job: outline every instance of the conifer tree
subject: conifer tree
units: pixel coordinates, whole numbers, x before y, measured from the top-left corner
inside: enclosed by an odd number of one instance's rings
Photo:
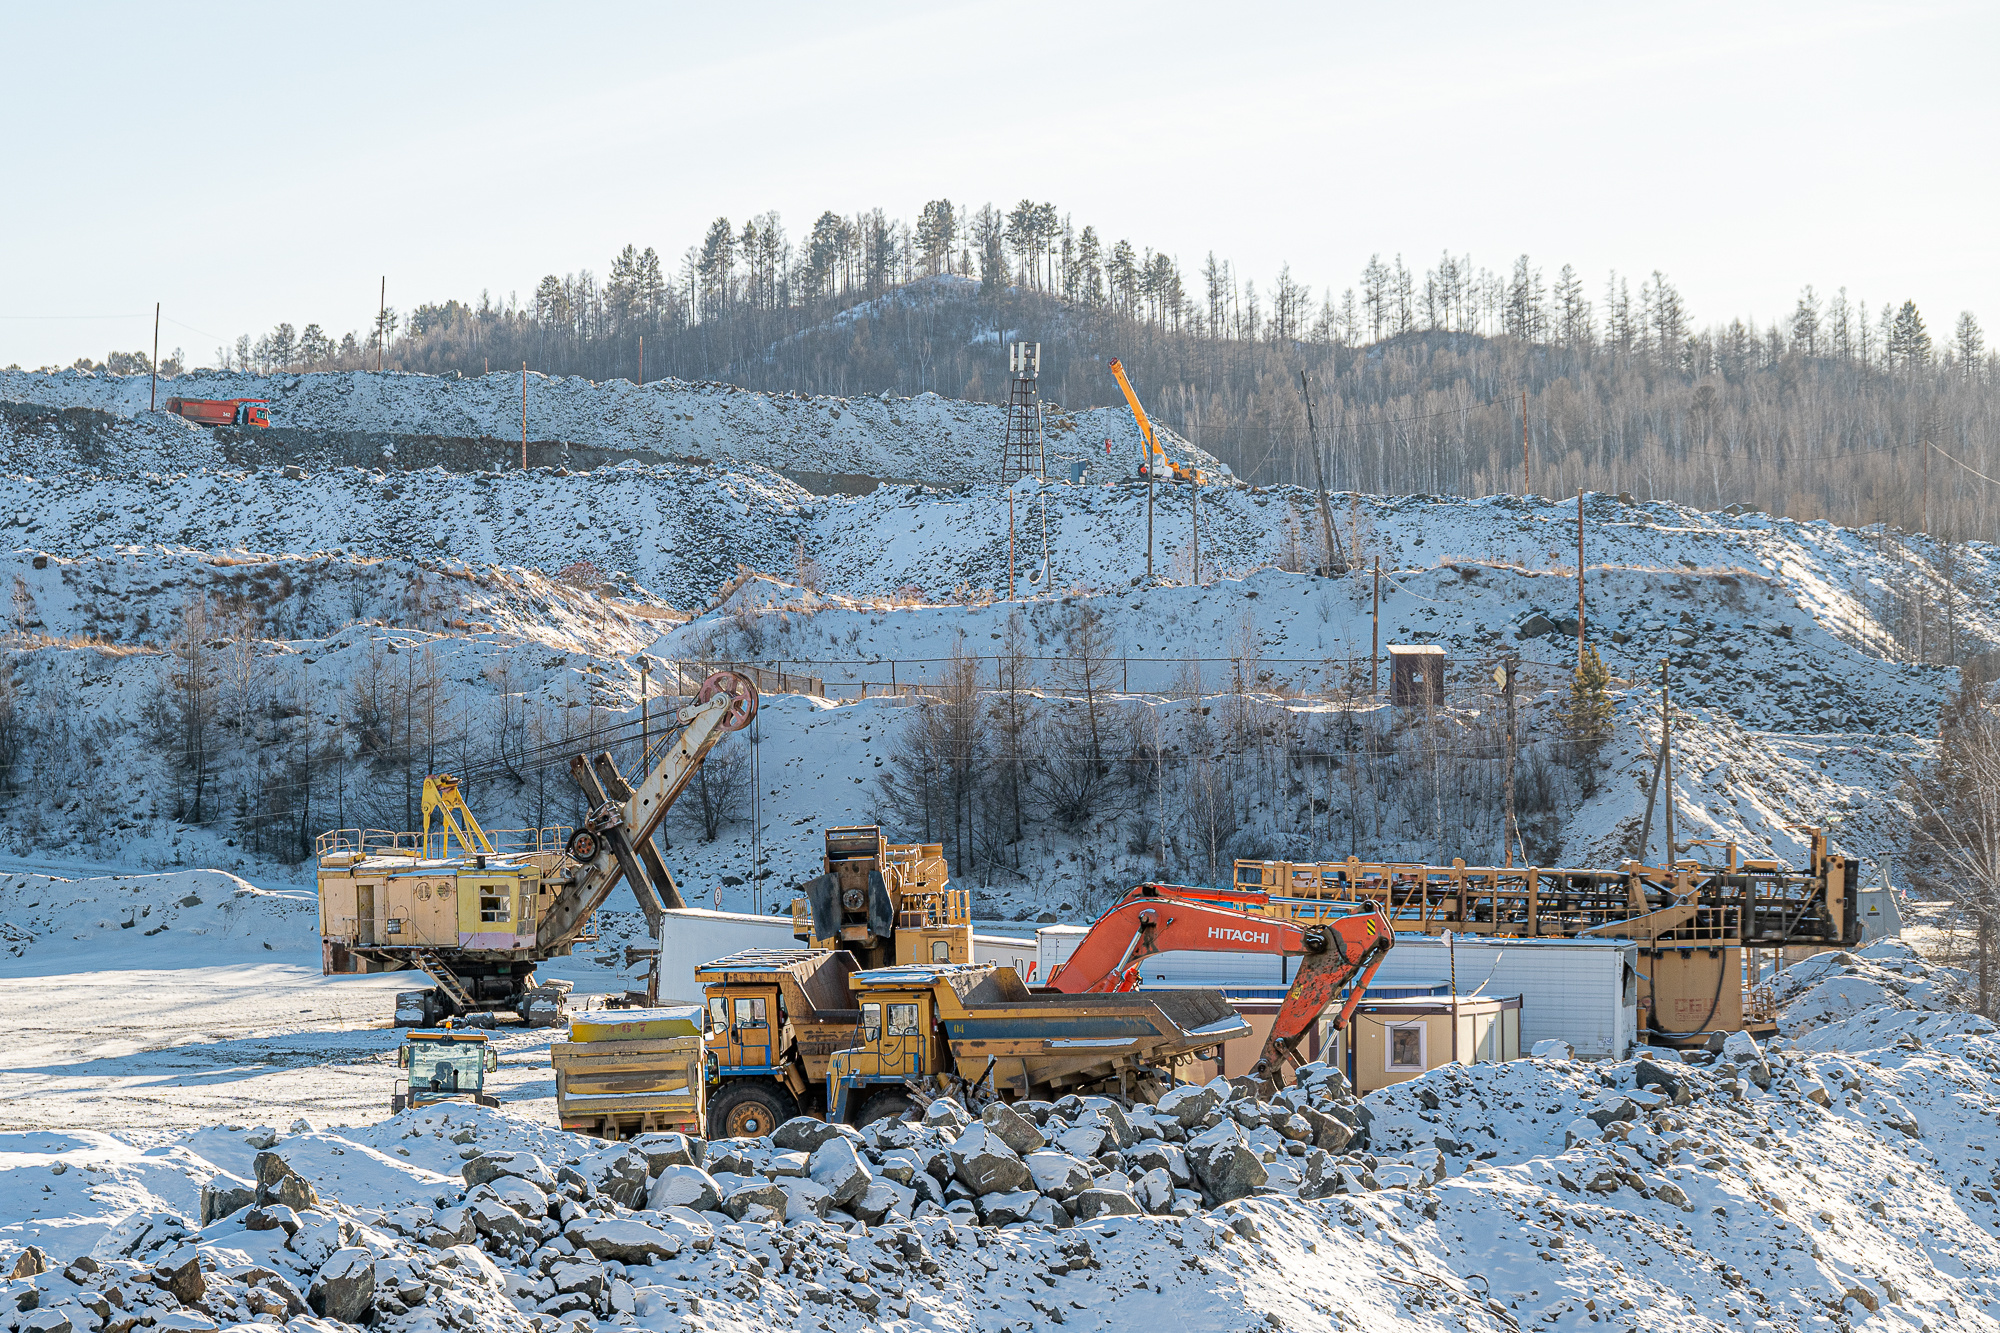
[[[1587,773],[1593,765],[1597,752],[1610,735],[1615,707],[1609,695],[1609,674],[1594,646],[1586,646],[1582,666],[1573,673],[1569,694],[1561,715],[1563,731],[1579,769]]]

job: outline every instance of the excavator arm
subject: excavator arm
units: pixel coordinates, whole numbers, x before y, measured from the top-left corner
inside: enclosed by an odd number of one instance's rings
[[[1067,961],[1050,976],[1049,985],[1065,993],[1129,991],[1138,987],[1140,959],[1169,951],[1254,952],[1300,957],[1300,965],[1260,1056],[1258,1071],[1268,1077],[1288,1059],[1296,1062],[1300,1041],[1346,986],[1350,995],[1335,1017],[1335,1028],[1345,1029],[1394,938],[1386,918],[1374,909],[1333,920],[1301,923],[1254,915],[1175,893],[1169,886],[1142,885],[1096,921]]]
[[[728,733],[747,727],[758,709],[756,685],[739,673],[724,671],[710,676],[702,685],[694,708],[663,759],[634,788],[621,777],[607,752],[591,760],[579,754],[571,762],[572,775],[590,798],[593,807],[583,826],[572,835],[567,849],[574,863],[568,882],[545,911],[537,927],[537,946],[550,950],[572,942],[622,878],[629,881],[651,925],[657,929],[661,888],[670,896],[665,906],[683,905],[653,846],[652,835],[714,746]]]

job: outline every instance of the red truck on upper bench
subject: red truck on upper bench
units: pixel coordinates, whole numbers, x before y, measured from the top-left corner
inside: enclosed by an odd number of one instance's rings
[[[211,426],[236,425],[263,428],[269,428],[267,400],[250,398],[225,400],[208,400],[173,397],[167,400],[166,410],[202,425]]]

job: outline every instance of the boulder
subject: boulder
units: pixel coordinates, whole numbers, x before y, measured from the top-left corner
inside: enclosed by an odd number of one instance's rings
[[[1176,1186],[1187,1186],[1192,1179],[1185,1151],[1176,1145],[1157,1142],[1146,1142],[1124,1155],[1129,1167],[1143,1172],[1155,1169],[1163,1169]]]
[[[313,1312],[321,1317],[350,1324],[361,1324],[371,1321],[375,1292],[374,1258],[370,1251],[360,1246],[348,1246],[335,1251],[318,1270],[307,1294],[307,1301]]]
[[[1575,1056],[1573,1045],[1561,1039],[1551,1038],[1535,1042],[1531,1051],[1531,1058],[1564,1061],[1573,1060]]]
[[[1142,1212],[1141,1206],[1131,1194],[1116,1189],[1092,1188],[1081,1192],[1067,1202],[1066,1206],[1077,1221],[1089,1221],[1108,1216],[1137,1215]]]
[[[527,1181],[541,1190],[549,1190],[555,1187],[555,1177],[542,1159],[531,1153],[507,1151],[483,1153],[466,1161],[459,1169],[468,1187],[486,1184],[503,1177],[516,1178]]]
[[[217,1177],[200,1189],[199,1202],[200,1225],[204,1227],[213,1222],[230,1216],[254,1203],[256,1196],[254,1188],[239,1186],[225,1177]]]
[[[171,1294],[183,1305],[195,1305],[202,1301],[206,1293],[207,1285],[197,1256],[186,1248],[177,1252],[168,1262],[173,1266],[162,1265],[155,1270],[153,1277],[155,1285]]]
[[[467,1201],[465,1208],[478,1234],[505,1242],[518,1241],[526,1235],[526,1226],[520,1214],[496,1197],[486,1197]]]
[[[647,1196],[647,1207],[660,1212],[672,1207],[685,1207],[698,1212],[718,1210],[722,1202],[723,1194],[714,1177],[697,1165],[686,1163],[674,1163],[663,1166],[650,1185]]]
[[[1028,1221],[1044,1227],[1066,1228],[1072,1225],[1072,1218],[1063,1204],[1050,1199],[1045,1196],[1039,1196],[1029,1212]]]
[[[1104,1151],[1110,1143],[1110,1136],[1106,1128],[1098,1123],[1077,1125],[1059,1132],[1054,1139],[1055,1146],[1066,1153],[1082,1158],[1094,1158]]]
[[[18,1326],[22,1333],[75,1333],[75,1327],[70,1317],[71,1312],[81,1313],[81,1307],[71,1306],[34,1307],[23,1314]]]
[[[628,1146],[645,1159],[649,1174],[657,1174],[668,1165],[704,1166],[708,1142],[699,1137],[677,1132],[667,1133],[650,1133],[639,1135],[630,1140]]]
[[[941,1097],[932,1101],[923,1114],[922,1123],[927,1126],[961,1129],[971,1123],[971,1118],[955,1099],[948,1097]]]
[[[37,1246],[28,1246],[17,1257],[11,1273],[12,1278],[19,1279],[37,1276],[47,1271],[49,1264],[47,1253]]]
[[[777,1184],[768,1181],[758,1180],[732,1189],[723,1200],[720,1211],[740,1221],[756,1215],[753,1210],[766,1209],[781,1220],[785,1214],[787,1203],[786,1194]]]
[[[844,1207],[860,1197],[873,1182],[873,1174],[857,1150],[855,1143],[844,1138],[835,1137],[824,1140],[809,1158],[808,1177],[828,1189],[832,1207]]]
[[[1029,1172],[1035,1190],[1056,1200],[1062,1200],[1092,1186],[1093,1176],[1086,1163],[1062,1151],[1048,1149],[1031,1153],[1022,1159]]]
[[[1084,1109],[1094,1112],[1100,1117],[1113,1145],[1121,1150],[1128,1148],[1139,1142],[1140,1136],[1121,1106],[1107,1098],[1094,1096],[1082,1098]]]
[[[970,1127],[951,1146],[949,1153],[954,1178],[976,1195],[1008,1192],[1024,1188],[1032,1178],[1021,1158],[994,1133],[982,1124]]]
[[[1175,1087],[1165,1094],[1154,1107],[1156,1114],[1172,1118],[1185,1128],[1195,1126],[1211,1111],[1221,1104],[1223,1097],[1221,1092],[1211,1086],[1187,1084]]]
[[[421,1243],[439,1250],[470,1244],[476,1239],[477,1229],[469,1212],[463,1208],[438,1209],[433,1215],[429,1226],[419,1228],[418,1237]]]
[[[996,1102],[986,1107],[981,1117],[981,1123],[1018,1155],[1025,1155],[1044,1147],[1047,1141],[1035,1123],[1004,1103]]]
[[[1636,1062],[1634,1077],[1635,1086],[1641,1089],[1656,1088],[1676,1105],[1685,1105],[1691,1099],[1685,1078],[1676,1070],[1655,1062],[1651,1059],[1641,1058]]]
[[[680,1236],[633,1219],[606,1219],[585,1215],[568,1224],[563,1237],[579,1250],[586,1250],[600,1260],[613,1260],[629,1264],[646,1264],[657,1258],[671,1258],[679,1253],[681,1246]]]
[[[1335,1154],[1343,1153],[1355,1137],[1355,1130],[1341,1119],[1321,1109],[1309,1106],[1296,1113],[1312,1128],[1312,1137],[1310,1141],[1315,1148]]]
[[[283,1229],[289,1237],[297,1234],[303,1225],[296,1210],[277,1204],[272,1204],[261,1208],[251,1208],[245,1215],[243,1224],[247,1230],[258,1231]]]
[[[1031,1189],[983,1195],[977,1202],[982,1221],[988,1226],[1003,1226],[1029,1219],[1034,1205],[1042,1196]]]
[[[1262,1161],[1232,1123],[1224,1122],[1189,1141],[1186,1151],[1192,1175],[1212,1204],[1219,1204],[1247,1196],[1268,1180],[1268,1174]]]
[[[641,1207],[650,1183],[645,1157],[627,1146],[607,1151],[584,1163],[584,1174],[596,1192],[603,1194],[627,1209]]]
[[[831,1194],[828,1188],[806,1177],[784,1179],[777,1183],[786,1197],[785,1219],[790,1222],[798,1222],[809,1218],[824,1219],[831,1210]]]
[[[1134,1185],[1133,1196],[1145,1211],[1156,1214],[1166,1214],[1172,1211],[1175,1200],[1174,1183],[1165,1169],[1156,1167],[1146,1171]]]
[[[604,1291],[605,1271],[599,1263],[558,1262],[547,1274],[558,1293],[582,1293],[593,1300]]]
[[[847,1207],[852,1214],[865,1224],[874,1225],[879,1223],[903,1203],[903,1194],[887,1183],[877,1181],[868,1185],[860,1196],[850,1201]]]
[[[864,1142],[860,1132],[851,1126],[823,1121],[812,1117],[801,1116],[785,1121],[774,1130],[771,1137],[775,1147],[782,1150],[811,1153],[830,1138],[844,1137],[857,1144]]]
[[[1614,1122],[1633,1121],[1638,1113],[1635,1104],[1628,1098],[1621,1098],[1613,1105],[1600,1107],[1583,1112],[1583,1118],[1588,1119],[1602,1129]]]

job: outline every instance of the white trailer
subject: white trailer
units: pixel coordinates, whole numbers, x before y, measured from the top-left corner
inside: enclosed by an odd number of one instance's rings
[[[747,950],[773,950],[801,948],[793,935],[792,915],[762,915],[685,908],[666,910],[658,938],[658,1002],[663,1005],[681,1003],[704,1003],[704,989],[694,976],[695,968],[731,954]]]
[[[1569,1043],[1580,1058],[1623,1059],[1638,1041],[1638,947],[1618,940],[1562,939],[1498,939],[1459,937],[1455,947],[1458,995],[1520,996],[1520,1046],[1527,1051],[1538,1041],[1554,1038]],[[1453,948],[1441,937],[1399,933],[1375,978],[1374,987],[1441,984],[1451,981]]]

